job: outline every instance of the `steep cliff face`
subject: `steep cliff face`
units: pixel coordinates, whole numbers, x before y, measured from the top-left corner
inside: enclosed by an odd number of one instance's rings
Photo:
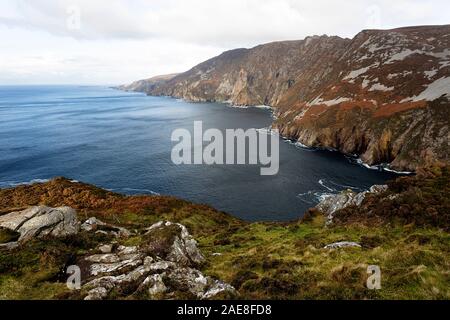
[[[293,41],[277,42],[259,46],[252,49],[238,49],[226,52],[199,65],[188,71],[160,84],[156,87],[144,91],[153,95],[167,95],[192,101],[227,101],[239,105],[266,105],[277,106],[288,90],[294,86],[297,80],[302,80],[307,73],[313,77],[318,77],[313,71],[324,67],[329,68],[344,52],[350,40],[337,37],[315,36],[299,41]]]
[[[335,148],[345,153],[361,155],[362,160],[371,165],[389,162],[394,169],[405,170],[414,170],[419,166],[428,164],[435,161],[449,162],[449,136],[450,112],[449,108],[450,88],[450,25],[442,27],[417,27],[383,31],[374,30],[362,32],[355,37],[329,73],[328,80],[317,83],[303,98],[299,99],[297,94],[302,88],[294,86],[284,97],[278,106],[277,112],[278,118],[275,124],[282,134],[298,140],[306,145]]]
[[[147,79],[136,81],[128,85],[119,86],[118,89],[121,90],[127,91],[144,92],[150,92],[157,89],[159,86],[163,84],[177,76],[179,74],[170,74],[168,75],[163,75],[157,76]]]
[[[310,37],[300,41],[279,42],[259,46],[252,49],[238,49],[224,53],[195,67],[189,71],[141,90],[152,95],[168,95],[192,101],[226,101],[239,105],[270,105],[276,108],[274,127],[279,129],[282,135],[312,147],[333,148],[345,153],[359,155],[363,161],[371,165],[389,163],[394,170],[414,170],[420,166],[438,161],[449,162],[450,88],[450,25],[401,28],[392,30],[364,30],[351,40],[334,37]]]

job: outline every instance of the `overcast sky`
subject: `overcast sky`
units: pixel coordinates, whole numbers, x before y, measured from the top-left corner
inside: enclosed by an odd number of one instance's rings
[[[241,47],[249,47],[272,41],[292,39],[302,39],[308,35],[323,34],[352,37],[364,28],[391,28],[403,26],[431,24],[449,24],[450,0],[315,0],[311,1],[295,0],[44,0],[0,0],[0,84],[119,84],[156,75],[184,71],[201,62],[226,50]]]

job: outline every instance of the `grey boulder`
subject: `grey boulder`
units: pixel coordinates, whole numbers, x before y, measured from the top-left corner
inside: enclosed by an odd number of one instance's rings
[[[166,221],[162,221],[149,227],[145,235],[147,239],[147,249],[151,252],[159,251],[158,254],[165,260],[174,262],[186,266],[194,266],[203,264],[205,262],[205,258],[197,246],[197,242],[189,233],[186,227],[180,224]]]
[[[77,219],[76,211],[69,207],[52,208],[44,206],[35,206],[22,211],[13,212],[2,216],[0,216],[0,227],[15,231],[20,234],[19,242],[25,242],[35,238],[42,238],[48,236],[59,237],[77,234],[80,228],[80,224]]]

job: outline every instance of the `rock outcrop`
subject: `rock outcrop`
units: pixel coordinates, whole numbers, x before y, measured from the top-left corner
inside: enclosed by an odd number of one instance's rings
[[[149,228],[145,236],[148,240],[145,249],[151,252],[157,251],[159,255],[165,259],[165,260],[188,266],[189,265],[200,265],[204,263],[205,259],[201,252],[198,249],[196,240],[190,235],[185,226],[169,222],[159,222]]]
[[[8,229],[19,233],[20,235],[19,242],[25,242],[35,238],[42,238],[48,236],[59,237],[71,235],[78,233],[80,227],[75,210],[69,207],[51,208],[43,206],[36,206],[25,210],[11,213],[0,216],[0,227]]]
[[[114,236],[119,238],[121,237],[125,238],[131,236],[132,234],[130,231],[125,228],[105,223],[98,219],[94,217],[92,217],[87,220],[81,225],[81,230],[89,232],[110,233]]]
[[[251,49],[239,49],[226,52],[201,64],[182,74],[157,80],[143,81],[122,88],[126,90],[142,91],[152,95],[166,95],[193,101],[216,101],[229,102],[236,105],[269,105],[275,108],[276,120],[272,127],[279,129],[282,135],[311,147],[333,148],[347,154],[358,154],[366,164],[373,165],[387,163],[394,169],[404,171],[413,171],[418,167],[439,161],[446,163],[450,162],[449,130],[450,68],[450,25],[401,28],[390,30],[364,30],[351,40],[337,37],[319,36],[309,37],[304,40],[279,42],[262,45]]]
[[[350,248],[359,248],[363,247],[358,243],[354,242],[342,241],[344,242],[338,242],[325,246],[324,249],[333,249]]]
[[[199,269],[206,261],[195,240],[189,233],[186,227],[180,224],[164,221],[157,223],[140,233],[133,234],[125,228],[103,222],[95,217],[90,218],[82,224],[78,221],[76,211],[69,207],[52,208],[43,206],[35,206],[22,211],[13,212],[0,216],[0,239],[12,239],[16,240],[0,244],[0,249],[13,250],[21,250],[30,240],[51,237],[63,237],[76,235],[81,232],[89,234],[93,237],[104,237],[117,240],[105,243],[91,250],[89,254],[77,258],[77,265],[81,268],[84,282],[82,289],[85,300],[97,300],[111,298],[113,293],[118,294],[121,298],[134,297],[157,299],[187,298],[192,299],[233,298],[237,296],[237,292],[231,285],[204,275]],[[140,244],[133,246],[119,245],[119,241],[125,241],[132,235],[141,238]]]
[[[387,190],[388,186],[384,185],[376,185],[371,187],[369,191],[365,191],[360,193],[357,193],[351,190],[347,190],[335,195],[330,195],[325,197],[316,207],[319,210],[327,215],[327,220],[326,224],[329,225],[333,223],[334,216],[338,211],[353,205],[356,206],[360,206],[368,194],[373,194],[380,193]]]
[[[78,234],[80,231],[100,233],[107,235],[111,235],[117,238],[125,238],[129,237],[133,234],[125,228],[105,223],[94,217],[86,220],[82,225],[78,220],[76,211],[72,208],[66,207],[53,208],[44,206],[35,206],[24,210],[12,212],[4,215],[0,215],[0,230],[5,229],[18,234],[18,240],[0,244],[0,248],[11,250],[16,248],[21,244],[34,239],[38,239],[48,237],[64,237]],[[101,250],[106,251],[113,249],[105,245]]]
[[[87,293],[84,299],[89,300],[95,300],[108,299],[113,292],[118,293],[122,296],[139,297],[144,297],[152,299],[190,298],[201,299],[209,299],[219,297],[234,297],[238,294],[233,287],[225,283],[207,276],[195,268],[205,262],[204,258],[197,246],[196,242],[190,235],[185,227],[179,224],[164,221],[153,225],[143,236],[143,241],[141,245],[132,247],[118,246],[113,244],[100,246],[95,254],[84,257],[80,263],[85,266],[85,272],[87,280],[82,289]]]

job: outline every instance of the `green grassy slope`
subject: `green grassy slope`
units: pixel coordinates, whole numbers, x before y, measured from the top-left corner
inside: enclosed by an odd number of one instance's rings
[[[131,229],[142,230],[160,220],[168,220],[185,224],[196,239],[208,260],[202,271],[235,285],[243,299],[450,299],[450,263],[449,206],[450,167],[436,167],[419,172],[417,176],[401,178],[391,183],[389,191],[379,196],[369,197],[360,208],[353,207],[343,210],[336,215],[336,224],[330,227],[324,227],[325,217],[319,212],[311,209],[302,220],[290,223],[247,223],[203,205],[198,205],[173,198],[156,196],[128,197],[108,192],[89,185],[72,183],[62,177],[47,183],[0,191],[0,214],[31,205],[42,204],[54,206],[69,205],[77,209],[81,220],[92,216]],[[62,239],[48,239],[30,242],[12,251],[0,251],[0,299],[62,299],[73,297],[65,286],[64,268],[76,259],[98,245],[113,240],[104,235],[81,233],[79,235]],[[374,291],[366,288],[367,265],[378,265],[381,269],[382,289]],[[350,248],[334,250],[324,249],[325,245],[340,241],[357,241],[363,248]],[[136,236],[120,242],[126,245],[137,245],[144,239]],[[15,235],[0,229],[0,242],[10,241]]]

